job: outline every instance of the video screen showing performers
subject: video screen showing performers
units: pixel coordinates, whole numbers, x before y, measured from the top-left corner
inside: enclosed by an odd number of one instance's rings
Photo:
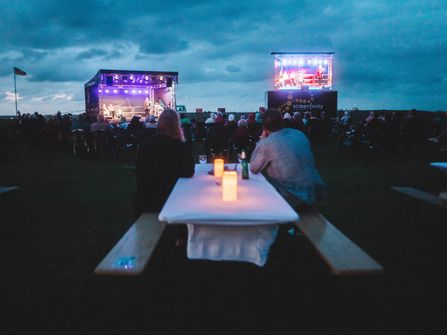
[[[332,89],[332,54],[279,54],[275,54],[275,70],[274,87],[277,89],[299,89],[303,88],[316,89]]]

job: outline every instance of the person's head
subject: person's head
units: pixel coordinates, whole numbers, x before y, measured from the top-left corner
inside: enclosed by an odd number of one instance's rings
[[[105,121],[104,116],[103,114],[98,114],[97,117],[97,122],[99,122],[103,123]]]
[[[262,123],[262,114],[259,112],[258,111],[255,115],[255,121],[258,123]]]
[[[263,117],[263,127],[270,132],[274,132],[280,130],[282,127],[282,119],[280,111],[277,109],[272,108],[268,108],[264,114]]]
[[[156,120],[155,115],[150,115],[148,118],[147,122],[152,123],[156,123]]]
[[[180,113],[180,117],[181,119],[186,117],[185,113]]]
[[[248,127],[248,125],[247,120],[243,119],[242,119],[238,121],[238,127],[240,128],[244,128]]]
[[[224,123],[224,119],[221,113],[219,115],[219,112],[214,121],[217,124],[222,124]]]
[[[210,124],[214,124],[214,119],[211,117],[210,117],[205,120],[205,124],[210,125]]]
[[[168,137],[182,141],[184,141],[184,135],[180,124],[180,120],[177,112],[168,108],[163,110],[158,119],[158,123],[157,128],[159,134],[163,136],[168,136]]]
[[[287,112],[285,113],[284,114],[283,119],[286,120],[290,120],[291,119],[291,115]]]
[[[140,121],[140,117],[137,116],[133,116],[130,122],[132,125],[139,125]]]
[[[228,121],[234,121],[235,117],[234,114],[229,114],[228,119]]]

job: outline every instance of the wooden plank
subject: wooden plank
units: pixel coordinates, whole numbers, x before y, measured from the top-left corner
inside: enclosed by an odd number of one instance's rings
[[[315,247],[317,251],[330,268],[332,273],[336,275],[357,275],[379,273],[383,272],[383,267],[358,246],[347,237],[320,214],[313,210],[309,210],[304,213],[300,214],[300,221],[295,224]]]
[[[16,186],[0,186],[0,194],[5,194],[18,189],[18,187]]]
[[[121,275],[132,276],[139,275],[144,269],[164,230],[166,225],[158,220],[158,213],[143,213],[105,257],[97,267],[94,272],[99,275]]]
[[[392,190],[416,199],[430,204],[444,208],[447,208],[447,203],[443,202],[438,196],[412,187],[401,187],[395,186],[390,188],[392,189]]]

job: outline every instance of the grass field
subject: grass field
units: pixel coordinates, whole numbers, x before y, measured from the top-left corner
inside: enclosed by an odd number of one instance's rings
[[[421,207],[416,219],[414,202],[404,202],[399,207],[399,196],[390,191],[392,185],[413,186],[436,193],[447,189],[447,176],[427,165],[431,161],[447,160],[446,154],[428,146],[419,147],[411,157],[400,155],[362,158],[340,153],[335,142],[314,145],[317,166],[328,188],[328,197],[319,206],[320,211],[336,226],[384,266],[385,275],[359,278],[334,278],[305,238],[285,236],[273,247],[267,266],[261,269],[248,264],[186,261],[185,251],[174,248],[175,232],[167,229],[146,271],[139,278],[118,278],[96,277],[92,271],[133,222],[131,205],[135,184],[133,167],[126,164],[102,159],[74,157],[66,151],[44,151],[22,152],[19,157],[0,162],[0,185],[18,185],[20,189],[1,199],[3,320],[12,324],[17,333],[42,330],[47,334],[190,334],[239,333],[258,334],[311,333],[364,334],[424,334],[441,333],[445,322],[446,277],[443,270],[447,248],[442,230],[446,222],[446,211],[426,205]]]

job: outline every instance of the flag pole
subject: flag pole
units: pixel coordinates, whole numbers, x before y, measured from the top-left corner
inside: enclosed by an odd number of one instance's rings
[[[15,106],[16,116],[17,114],[18,109],[17,104],[17,99],[16,84],[16,74],[14,70],[14,85],[15,101]]]

